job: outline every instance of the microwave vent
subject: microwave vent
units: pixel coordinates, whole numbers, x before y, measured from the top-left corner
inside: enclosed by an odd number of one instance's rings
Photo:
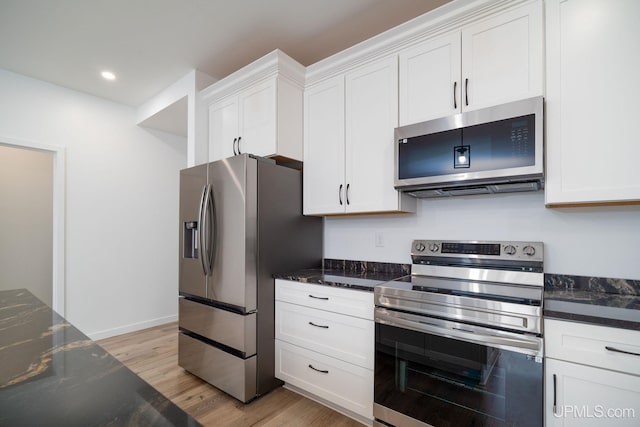
[[[495,193],[509,193],[516,192],[537,191],[543,189],[542,181],[530,181],[482,185],[462,186],[446,188],[438,188],[407,192],[410,195],[417,198],[432,198],[456,196],[477,195]]]

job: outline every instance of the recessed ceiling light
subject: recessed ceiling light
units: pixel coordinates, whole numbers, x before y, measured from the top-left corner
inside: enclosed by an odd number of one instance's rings
[[[115,74],[109,71],[102,71],[101,74],[102,77],[107,80],[115,80],[116,78]]]

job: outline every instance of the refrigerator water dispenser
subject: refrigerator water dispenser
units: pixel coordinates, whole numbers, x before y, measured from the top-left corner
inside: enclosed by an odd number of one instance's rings
[[[183,232],[183,258],[198,258],[198,221],[188,221],[183,224],[184,227]]]

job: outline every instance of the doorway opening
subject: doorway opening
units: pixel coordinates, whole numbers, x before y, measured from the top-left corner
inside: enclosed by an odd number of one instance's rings
[[[3,241],[0,247],[2,254],[1,263],[5,264],[2,272],[3,288],[26,288],[64,317],[66,310],[64,260],[64,189],[65,153],[62,147],[4,137],[0,137],[0,163],[4,166],[0,174],[0,193],[3,197],[0,209],[0,224]],[[51,289],[41,289],[44,282]]]

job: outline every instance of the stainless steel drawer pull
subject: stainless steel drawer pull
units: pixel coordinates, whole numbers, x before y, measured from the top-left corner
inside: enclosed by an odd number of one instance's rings
[[[314,367],[310,364],[307,366],[315,371],[322,373],[328,374],[330,372],[327,370],[321,370]]]
[[[327,325],[319,325],[314,323],[310,321],[309,323],[308,321],[309,325],[311,325],[315,327],[327,329],[330,327]]]
[[[607,346],[605,346],[605,349],[609,351],[626,354],[637,356],[640,356],[640,353],[638,353],[622,350],[613,347]]]
[[[317,297],[313,295],[309,294],[308,296],[315,299],[324,300],[329,300],[329,298],[327,297]]]

